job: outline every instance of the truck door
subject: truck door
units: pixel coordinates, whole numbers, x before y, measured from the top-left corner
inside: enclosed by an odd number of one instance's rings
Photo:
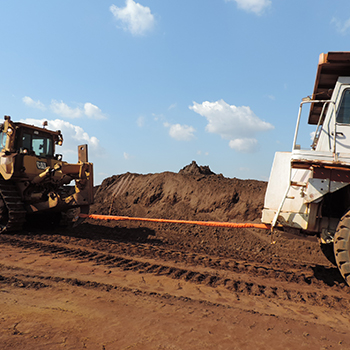
[[[335,136],[334,131],[332,136],[336,138],[336,153],[350,153],[350,88],[348,88],[343,90],[343,94],[342,94],[338,110],[337,109],[336,121]]]

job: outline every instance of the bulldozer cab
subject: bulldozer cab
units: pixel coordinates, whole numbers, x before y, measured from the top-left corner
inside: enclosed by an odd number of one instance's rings
[[[16,148],[22,153],[32,154],[38,157],[52,158],[54,155],[54,143],[52,137],[46,133],[40,132],[36,130],[31,130],[26,128],[20,129],[20,135],[18,136]]]
[[[54,157],[55,144],[63,145],[63,138],[60,130],[56,131],[48,130],[44,128],[48,123],[44,121],[43,128],[37,127],[33,125],[29,125],[22,123],[15,123],[11,121],[10,117],[5,116],[5,121],[0,128],[1,133],[0,138],[0,146],[3,152],[14,152],[25,153],[39,157]]]
[[[49,166],[54,167],[54,160],[62,160],[62,155],[55,155],[55,144],[62,145],[63,139],[60,131],[53,131],[27,124],[16,122],[12,122],[10,117],[5,116],[5,122],[1,125],[0,144],[1,149],[0,166],[0,172],[4,179],[8,180],[13,177],[22,178],[26,176],[31,179],[39,174],[43,170]],[[44,127],[48,124],[44,122]]]

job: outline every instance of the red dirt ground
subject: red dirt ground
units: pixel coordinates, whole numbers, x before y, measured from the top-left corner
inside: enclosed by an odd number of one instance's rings
[[[323,255],[316,238],[279,232],[272,238],[265,230],[216,228],[199,226],[134,222],[101,222],[87,220],[75,228],[27,229],[15,234],[0,234],[0,349],[266,349],[350,349],[349,321],[350,317],[350,291],[337,270]],[[194,162],[179,172],[142,175],[128,173],[107,178],[96,191],[92,213],[158,218],[211,221],[260,222],[266,183],[254,180],[229,179],[212,173],[208,167],[200,167]]]

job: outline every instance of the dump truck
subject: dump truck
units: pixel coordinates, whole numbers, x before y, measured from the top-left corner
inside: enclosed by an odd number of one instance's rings
[[[313,94],[301,100],[291,152],[277,152],[274,159],[267,188],[262,216],[262,222],[271,225],[272,229],[279,228],[318,236],[320,240],[322,249],[330,260],[336,263],[343,278],[350,286],[350,109],[350,52],[330,52],[320,54]],[[315,126],[308,147],[304,149],[298,142],[302,112],[307,107],[308,124]]]
[[[62,160],[62,154],[56,154],[56,145],[62,145],[63,139],[61,131],[51,131],[46,128],[47,122],[40,127],[18,122],[13,122],[9,116],[5,116],[4,121],[0,126],[0,232],[20,231],[27,220],[50,220],[59,223],[62,213],[74,208],[80,208],[81,213],[88,213],[89,207],[93,202],[93,164],[88,161],[88,150],[87,145],[78,145],[78,163],[72,165]],[[69,184],[75,180],[75,187]]]

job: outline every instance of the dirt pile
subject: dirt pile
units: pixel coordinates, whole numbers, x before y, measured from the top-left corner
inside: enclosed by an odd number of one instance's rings
[[[90,209],[90,213],[147,218],[229,222],[255,222],[260,223],[267,183],[262,181],[254,180],[243,180],[235,178],[226,178],[221,174],[214,174],[208,166],[199,166],[193,162],[176,173],[170,172],[143,175],[129,173],[113,176],[105,179],[96,191],[95,198],[95,203]],[[192,225],[164,224],[140,222],[116,221],[107,222],[87,219],[85,225],[94,225],[97,238],[99,234],[110,236],[123,241],[152,242],[152,244],[160,244],[178,250],[224,257],[233,257],[246,260],[249,255],[255,260],[264,261],[272,256],[280,256],[284,258],[317,262],[323,263],[325,259],[320,251],[318,241],[312,237],[312,241],[279,235],[277,244],[271,245],[270,232],[265,230],[217,228]],[[83,225],[79,228],[85,236],[87,228]],[[107,227],[111,228],[107,234]]]
[[[212,172],[208,166],[199,166],[194,162],[186,166],[177,173],[167,172],[144,175],[129,173],[106,178],[98,189],[95,196],[95,203],[91,209],[91,213],[172,219],[195,220],[231,221],[256,221],[260,220],[266,186],[265,182],[254,180],[245,180],[226,178],[221,174],[218,175]]]

